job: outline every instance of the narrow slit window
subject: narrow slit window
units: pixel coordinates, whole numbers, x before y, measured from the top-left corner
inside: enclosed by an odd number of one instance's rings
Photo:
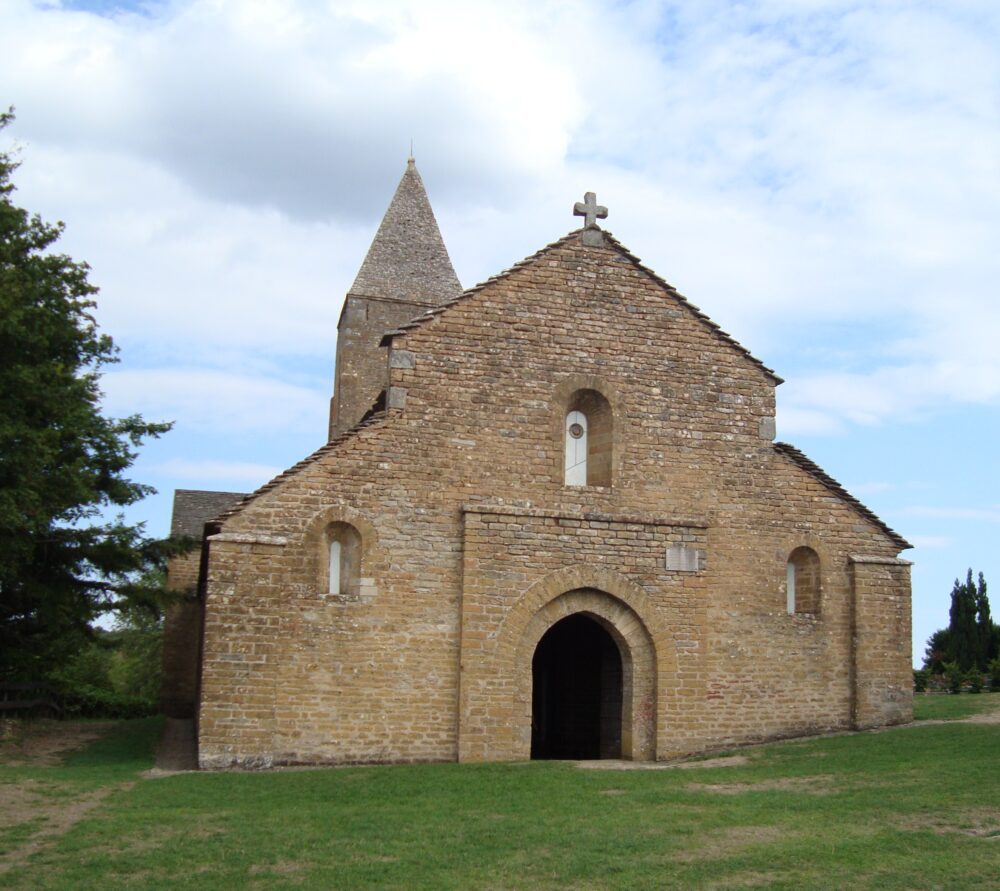
[[[588,423],[586,415],[580,411],[573,410],[567,413],[565,427],[565,485],[570,486],[586,486],[588,482],[587,468],[588,460]]]
[[[340,540],[334,540],[330,542],[329,551],[329,593],[333,595],[339,595],[341,591],[342,557],[342,546]]]
[[[565,408],[563,431],[564,463],[564,485],[578,487],[610,487],[612,483],[612,471],[614,442],[612,409],[607,399],[596,390],[580,389],[571,394]]]
[[[327,530],[325,554],[326,566],[326,578],[324,587],[330,596],[357,596],[361,564],[361,537],[356,528],[348,523],[337,522],[330,525]]]
[[[821,608],[821,569],[819,555],[811,548],[803,546],[795,549],[788,558],[786,570],[786,586],[787,610],[789,614],[819,616]]]

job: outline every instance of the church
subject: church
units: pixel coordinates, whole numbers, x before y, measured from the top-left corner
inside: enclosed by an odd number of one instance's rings
[[[908,543],[800,451],[775,439],[775,390],[781,379],[600,226],[607,213],[590,192],[573,208],[584,224],[482,284],[462,291],[412,158],[342,306],[328,442],[252,494],[178,491],[173,529],[202,539],[201,551],[174,560],[169,584],[189,596],[169,613],[165,639],[164,711],[195,723],[200,768],[422,761],[508,761],[534,758],[663,760],[748,743],[842,729],[878,727],[912,720],[909,562],[898,557]]]

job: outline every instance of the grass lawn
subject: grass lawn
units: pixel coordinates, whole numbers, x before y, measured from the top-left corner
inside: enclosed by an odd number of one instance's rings
[[[637,888],[1000,888],[1000,724],[942,723],[756,747],[737,753],[736,764],[690,769],[584,770],[568,763],[394,766],[245,773],[182,774],[146,780],[157,721],[134,721],[117,724],[108,735],[54,767],[0,766],[0,886],[13,889],[340,888],[432,889]],[[1000,695],[920,697],[921,718],[959,717],[954,709],[1000,709]]]
[[[926,693],[914,695],[914,721],[935,720],[953,720],[966,718],[978,714],[1000,709],[1000,694],[969,694]]]

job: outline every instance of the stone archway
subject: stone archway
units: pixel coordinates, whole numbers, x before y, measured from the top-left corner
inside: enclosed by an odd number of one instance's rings
[[[621,661],[620,743],[616,747],[619,757],[635,760],[653,760],[656,753],[656,685],[657,661],[654,640],[644,621],[630,605],[606,591],[593,588],[580,588],[564,592],[540,606],[524,627],[517,646],[514,660],[519,681],[515,697],[515,747],[520,757],[529,757],[531,752],[534,685],[533,659],[543,638],[558,622],[571,616],[580,615],[600,626],[616,645]]]
[[[658,711],[669,704],[658,701],[659,677],[676,678],[677,658],[673,629],[662,622],[646,590],[630,578],[609,567],[579,564],[556,569],[536,581],[502,611],[493,601],[469,600],[463,610],[458,726],[458,755],[460,761],[527,760],[531,755],[533,679],[532,663],[538,644],[549,629],[568,616],[580,613],[599,624],[613,639],[622,661],[621,758],[652,761],[658,754]],[[499,622],[492,616],[500,611]]]

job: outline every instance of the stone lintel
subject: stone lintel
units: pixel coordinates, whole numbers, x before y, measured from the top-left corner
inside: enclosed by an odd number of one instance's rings
[[[278,546],[284,546],[288,544],[288,537],[262,534],[232,532],[228,533],[222,532],[207,537],[207,541],[211,542],[245,544],[254,544]]]
[[[496,514],[505,516],[545,518],[637,524],[643,525],[707,529],[710,525],[706,520],[690,518],[671,518],[648,516],[617,515],[585,511],[575,512],[563,510],[551,510],[529,507],[520,507],[504,505],[468,504],[461,507],[464,514]]]

